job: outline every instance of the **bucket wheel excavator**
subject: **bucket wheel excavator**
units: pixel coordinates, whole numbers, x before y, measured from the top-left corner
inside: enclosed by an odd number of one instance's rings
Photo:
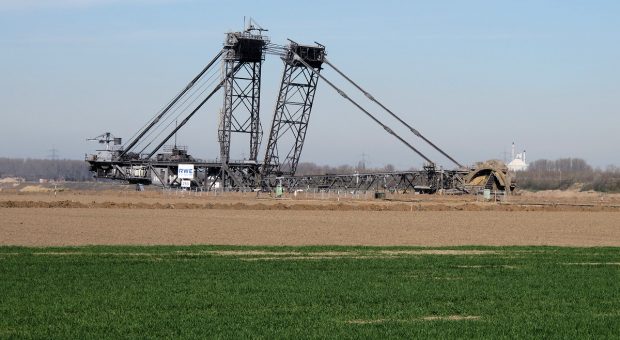
[[[291,40],[285,45],[272,44],[265,32],[253,19],[243,31],[226,33],[223,47],[191,81],[124,144],[110,133],[94,138],[107,147],[85,158],[96,177],[126,181],[130,183],[153,184],[166,187],[185,186],[207,190],[219,189],[232,190],[260,190],[280,184],[291,190],[312,188],[358,190],[385,190],[465,193],[485,188],[500,191],[515,188],[505,166],[495,162],[480,163],[474,169],[464,166],[353,80],[328,59],[325,46],[319,44],[303,45]],[[317,88],[319,81],[324,82],[360,111],[363,115],[405,146],[424,161],[423,170],[331,175],[297,176],[296,172],[305,141]],[[210,160],[196,159],[188,151],[188,147],[176,145],[176,135],[221,89],[223,93],[223,104],[218,116],[217,135],[220,150],[217,158]],[[258,156],[263,132],[260,117],[262,65],[267,54],[279,56],[284,66],[277,98],[263,157]],[[378,107],[379,114],[362,105],[327,77],[324,71],[326,67],[363,94],[370,102]],[[415,137],[456,165],[454,170],[445,170],[412,143],[411,137]],[[244,140],[248,148],[248,159],[236,160],[230,157],[231,144]],[[401,135],[383,121],[380,112],[393,118],[410,136]]]

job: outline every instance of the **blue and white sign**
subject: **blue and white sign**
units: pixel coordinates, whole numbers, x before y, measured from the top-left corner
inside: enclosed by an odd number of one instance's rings
[[[194,165],[192,164],[179,164],[178,167],[178,173],[177,175],[179,179],[193,179],[194,177]]]

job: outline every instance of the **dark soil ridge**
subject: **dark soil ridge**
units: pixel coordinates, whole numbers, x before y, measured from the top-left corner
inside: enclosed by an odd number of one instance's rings
[[[78,208],[143,209],[208,209],[231,210],[288,210],[311,211],[565,211],[620,212],[620,205],[572,204],[528,204],[506,203],[497,204],[487,203],[441,204],[433,203],[429,204],[385,202],[377,203],[351,203],[335,202],[319,204],[297,203],[298,202],[267,204],[257,203],[179,203],[109,202],[111,201],[84,203],[70,200],[52,201],[17,201],[8,200],[0,202],[0,208]]]

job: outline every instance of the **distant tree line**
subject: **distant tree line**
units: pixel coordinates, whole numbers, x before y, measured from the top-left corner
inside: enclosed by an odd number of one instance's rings
[[[57,180],[62,179],[69,181],[88,181],[93,179],[93,174],[88,171],[88,165],[85,161],[75,160],[24,159],[18,158],[4,158],[0,157],[0,178],[5,177],[21,177],[29,181],[37,181],[40,179],[53,179]],[[348,174],[356,172],[366,173],[387,172],[395,171],[395,167],[391,164],[381,167],[366,167],[363,161],[356,166],[344,165],[337,166],[319,165],[309,162],[303,162],[298,164],[297,171],[298,175]]]
[[[538,191],[539,190],[564,190],[572,187],[579,186],[581,190],[593,190],[603,192],[620,192],[620,167],[614,166],[609,166],[605,169],[593,169],[585,160],[577,158],[562,158],[564,159],[551,160],[541,159],[530,163],[526,171],[517,172],[517,183],[519,188]]]
[[[527,170],[518,172],[516,176],[518,187],[529,190],[564,190],[577,186],[582,190],[593,190],[601,192],[620,192],[620,167],[610,166],[604,169],[595,169],[582,159],[576,158],[562,158],[564,159],[550,160],[542,159],[531,162]],[[89,181],[93,179],[93,175],[88,170],[88,164],[80,160],[61,160],[6,158],[0,157],[0,177],[21,177],[29,181],[37,181],[41,179],[49,179],[73,181]],[[389,172],[395,171],[395,167],[391,164],[381,167],[366,167],[362,161],[357,166],[345,165],[336,166],[320,165],[310,162],[303,162],[298,164],[297,175],[349,174],[357,172],[364,173]]]
[[[395,172],[395,166],[391,164],[381,167],[367,167],[363,162],[359,162],[357,166],[345,165],[336,166],[320,165],[310,162],[300,162],[297,168],[296,175],[304,176],[309,175],[341,174],[351,174],[357,172],[362,173]]]
[[[48,179],[74,181],[83,181],[92,180],[93,176],[88,170],[88,164],[80,160],[66,160],[32,159],[4,158],[0,157],[0,178],[7,177],[21,177],[28,181],[37,181],[40,179]]]

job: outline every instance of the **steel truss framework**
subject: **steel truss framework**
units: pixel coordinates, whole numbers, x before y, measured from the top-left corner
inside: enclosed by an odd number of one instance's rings
[[[318,81],[322,63],[325,53],[324,47],[302,46],[293,43],[289,48],[288,53],[282,58],[284,62],[284,69],[279,93],[273,118],[264,160],[262,171],[264,177],[271,175],[279,176],[283,175],[294,176],[303,147]],[[294,52],[302,55],[309,66],[308,67],[294,60]]]
[[[244,173],[240,173],[233,167],[229,167],[230,157],[231,138],[233,133],[249,134],[249,160],[255,164],[257,160],[259,147],[262,136],[259,111],[260,103],[261,69],[268,40],[265,36],[253,34],[249,31],[228,33],[224,46],[226,51],[223,58],[224,96],[223,106],[221,111],[218,132],[218,139],[220,146],[220,155],[221,167],[219,177],[223,185],[231,187],[239,187],[244,185]],[[253,167],[247,168],[253,178],[259,173]]]
[[[231,137],[232,133],[238,133],[249,134],[249,160],[257,161],[259,145],[261,138],[261,133],[259,112],[260,98],[261,61],[257,62],[249,62],[234,60],[225,60],[224,67],[224,74],[232,74],[224,79],[224,102],[220,119],[220,126],[218,132],[218,138],[220,145],[220,158],[223,164],[229,163],[230,155],[230,151]],[[236,72],[230,72],[236,68]]]
[[[272,186],[281,183],[281,185],[289,190],[303,189],[342,189],[356,191],[379,190],[387,190],[401,192],[416,192],[431,193],[439,190],[454,189],[465,192],[466,188],[462,185],[462,178],[466,172],[458,171],[448,171],[429,169],[425,170],[397,172],[373,173],[363,173],[332,175],[288,176],[280,177],[268,185]]]
[[[225,188],[235,190],[249,191],[258,188],[269,189],[281,184],[287,191],[314,189],[339,189],[356,191],[379,190],[387,190],[406,193],[413,192],[431,193],[441,190],[456,190],[463,193],[469,189],[463,184],[463,178],[468,171],[452,170],[440,170],[432,168],[416,171],[373,173],[335,174],[299,176],[286,176],[265,178],[260,182],[256,181],[257,165],[241,161],[228,163],[228,173],[235,178],[234,186],[226,186],[221,177],[222,169],[221,163],[214,161],[212,162],[182,162],[194,165],[196,175],[192,182],[192,187],[210,190]],[[96,177],[120,179],[132,183],[154,184],[166,187],[180,186],[180,180],[176,176],[179,162],[134,160],[125,162],[109,163],[101,163],[99,167],[91,162],[91,171],[96,171]]]
[[[95,173],[95,177],[127,181],[132,184],[152,184],[165,187],[181,186],[181,180],[177,175],[179,164],[190,164],[194,166],[195,176],[190,186],[210,190],[224,187],[239,190],[255,188],[257,170],[255,165],[242,161],[234,161],[227,164],[227,173],[235,178],[234,186],[224,186],[222,180],[222,164],[217,161],[204,162],[190,161],[165,161],[143,160],[129,160],[113,162],[91,162],[91,171]]]

